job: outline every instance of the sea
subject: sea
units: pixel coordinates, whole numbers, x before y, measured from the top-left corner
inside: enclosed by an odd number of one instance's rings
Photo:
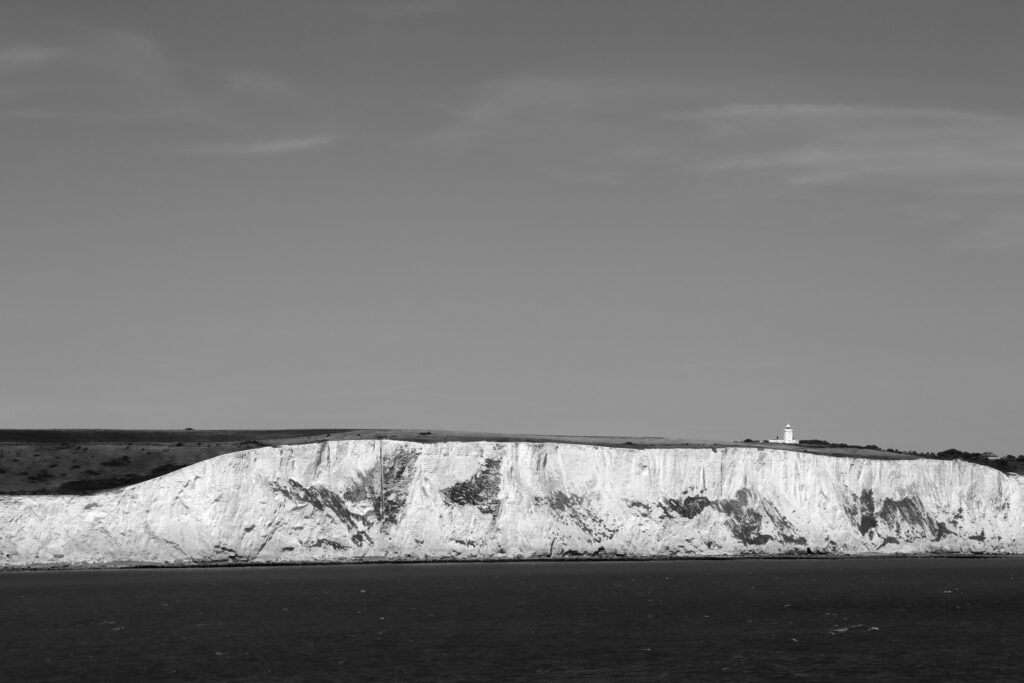
[[[0,681],[393,681],[584,680],[589,681],[832,680],[1024,680],[1024,558],[947,558],[769,559],[401,564],[0,572]]]

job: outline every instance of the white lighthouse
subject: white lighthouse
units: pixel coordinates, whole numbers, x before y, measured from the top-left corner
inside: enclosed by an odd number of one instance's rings
[[[794,431],[790,424],[786,424],[783,434],[783,439],[770,439],[769,443],[797,444],[800,442],[794,438]]]

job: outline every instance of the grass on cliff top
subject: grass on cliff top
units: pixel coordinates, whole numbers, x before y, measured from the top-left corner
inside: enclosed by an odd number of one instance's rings
[[[303,443],[328,439],[387,439],[429,443],[445,441],[543,442],[570,443],[627,448],[711,448],[740,447],[781,449],[835,456],[883,459],[916,459],[916,455],[867,448],[728,442],[655,437],[565,436],[425,430],[353,429],[247,430],[0,430],[0,494],[30,494],[89,493],[116,488],[148,480],[215,456],[259,447]]]

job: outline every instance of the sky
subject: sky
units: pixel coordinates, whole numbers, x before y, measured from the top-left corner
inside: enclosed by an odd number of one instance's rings
[[[0,427],[228,428],[381,427],[717,439],[774,438],[791,422],[798,437],[926,451],[948,448],[1024,454],[1024,2],[1008,1],[568,0],[4,0],[0,9]]]

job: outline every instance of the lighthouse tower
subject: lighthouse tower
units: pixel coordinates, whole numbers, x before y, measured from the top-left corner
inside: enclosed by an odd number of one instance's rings
[[[788,444],[797,443],[794,437],[794,432],[791,426],[787,424],[784,430],[783,435],[783,442]]]
[[[769,443],[797,444],[800,442],[794,438],[794,431],[789,423],[787,424],[783,432],[783,438],[779,439],[770,439]]]

